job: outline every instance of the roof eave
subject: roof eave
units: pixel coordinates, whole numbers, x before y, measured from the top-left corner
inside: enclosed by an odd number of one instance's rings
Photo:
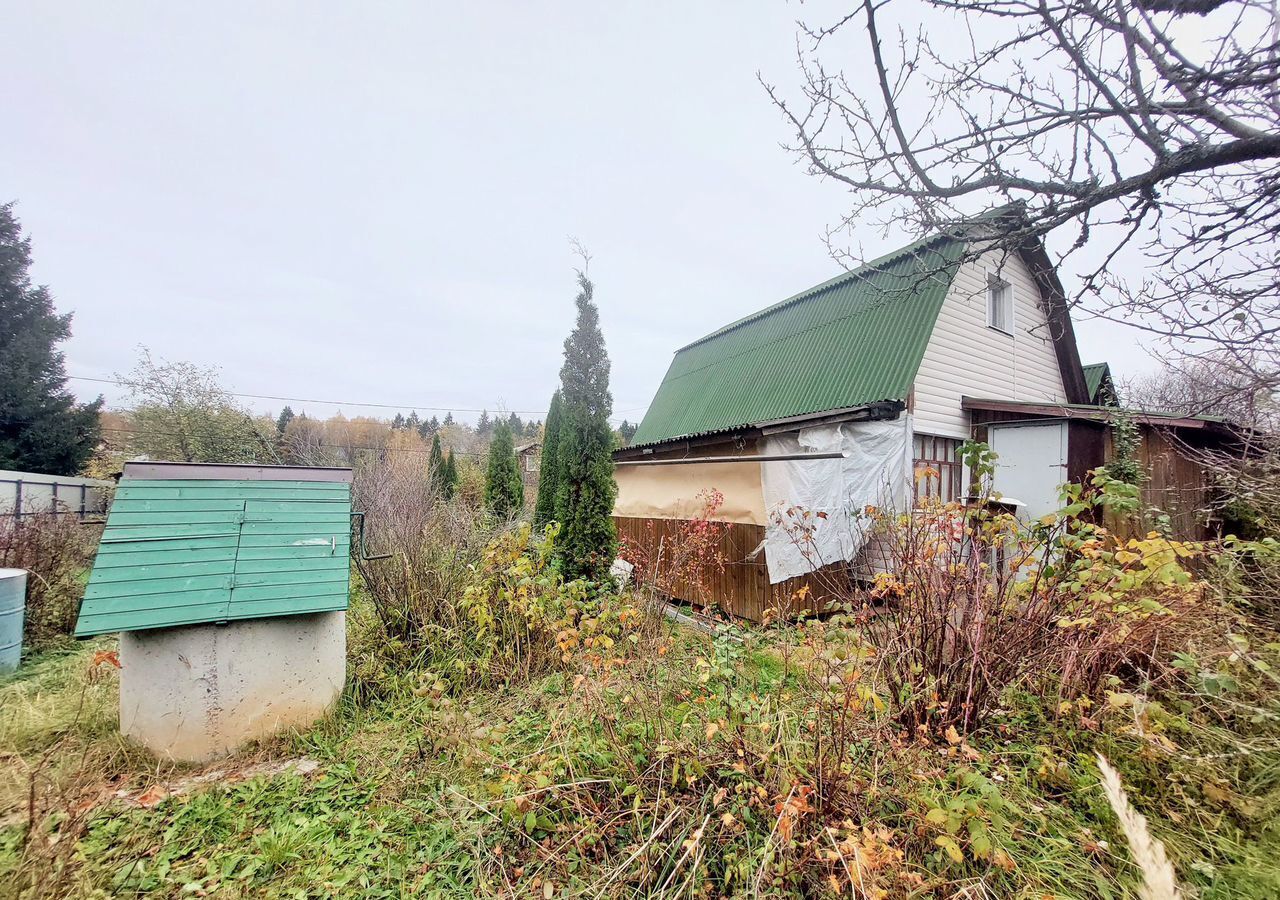
[[[1213,429],[1235,432],[1239,429],[1234,423],[1210,418],[1169,415],[1154,412],[1074,403],[1058,403],[1039,401],[1019,401],[963,396],[961,400],[962,408],[973,411],[1019,413],[1037,416],[1109,423],[1118,413],[1131,415],[1135,421],[1145,425],[1198,430]]]
[[[818,411],[754,423],[745,424],[694,434],[676,436],[661,440],[631,445],[614,451],[613,458],[621,460],[649,454],[686,443],[693,446],[736,438],[754,438],[811,427],[850,421],[895,419],[907,408],[904,400],[885,400],[854,406]]]

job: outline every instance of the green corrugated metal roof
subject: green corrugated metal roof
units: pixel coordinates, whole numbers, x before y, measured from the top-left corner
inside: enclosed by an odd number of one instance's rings
[[[288,480],[284,473],[279,480],[124,478],[116,491],[74,632],[78,638],[102,633],[347,609],[348,599],[351,500],[349,482]]]
[[[737,428],[781,418],[884,401],[906,399],[964,247],[962,240],[939,235],[916,243],[828,281],[720,329],[678,351],[633,440],[630,447]]]
[[[1085,365],[1082,367],[1087,391],[1091,401],[1097,402],[1098,393],[1105,379],[1110,379],[1109,363],[1102,363]]]

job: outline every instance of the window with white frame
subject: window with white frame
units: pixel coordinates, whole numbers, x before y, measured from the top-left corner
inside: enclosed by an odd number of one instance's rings
[[[1007,334],[1013,334],[1013,297],[1011,285],[1007,281],[991,276],[988,280],[988,326]]]

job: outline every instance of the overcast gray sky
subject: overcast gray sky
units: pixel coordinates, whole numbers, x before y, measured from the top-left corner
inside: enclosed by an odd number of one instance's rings
[[[131,369],[140,343],[165,358],[219,366],[230,390],[252,393],[460,409],[543,411],[557,380],[562,342],[572,324],[575,289],[570,234],[587,244],[610,355],[617,417],[640,418],[678,345],[838,273],[819,237],[845,202],[840,190],[810,178],[779,145],[789,133],[754,78],[795,85],[794,18],[823,19],[824,4],[750,3],[269,3],[263,4],[5,3],[3,35],[5,140],[0,141],[0,200],[12,199],[34,246],[36,280],[50,284],[60,309],[76,313],[67,367],[74,376],[105,377]],[[1106,358],[1125,375],[1151,367],[1123,326],[1076,320],[1084,362]],[[114,386],[74,381],[78,394],[122,399]],[[279,402],[249,401],[257,410],[278,410]],[[391,414],[350,404],[344,413]],[[311,413],[330,414],[334,407],[302,404]],[[869,250],[885,244],[868,232]]]

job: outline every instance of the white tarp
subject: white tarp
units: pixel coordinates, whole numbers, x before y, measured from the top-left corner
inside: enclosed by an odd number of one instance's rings
[[[912,467],[911,417],[904,415],[893,421],[854,422],[808,428],[792,433],[767,437],[761,454],[844,452],[844,458],[813,460],[773,461],[762,463],[762,484],[767,521],[764,546],[770,582],[775,584],[833,563],[853,560],[866,544],[870,523],[862,511],[869,506],[891,509],[907,509]],[[800,517],[805,509],[814,513],[807,521]],[[812,540],[803,540],[806,531]]]

